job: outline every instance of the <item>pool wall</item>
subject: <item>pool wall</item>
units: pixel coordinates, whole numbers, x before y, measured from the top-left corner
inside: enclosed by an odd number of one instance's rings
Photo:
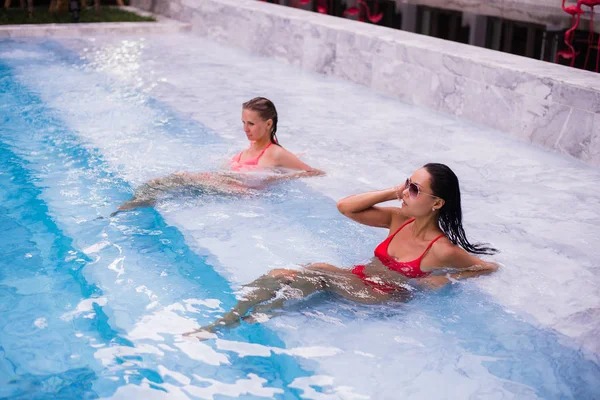
[[[386,95],[508,133],[520,139],[570,155],[595,166],[600,166],[600,75],[559,65],[402,31],[253,0],[162,0],[154,11],[171,18],[191,24],[192,32],[213,39],[218,42],[244,49],[256,54],[275,58],[311,71],[334,76],[367,86]],[[144,10],[149,10],[151,0],[132,0],[132,5]]]

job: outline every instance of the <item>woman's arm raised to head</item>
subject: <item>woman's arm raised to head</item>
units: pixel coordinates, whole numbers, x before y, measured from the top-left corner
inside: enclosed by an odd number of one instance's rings
[[[384,190],[364,193],[350,196],[338,201],[337,206],[338,210],[344,215],[353,220],[365,225],[377,227],[382,227],[389,228],[395,215],[407,220],[408,217],[403,215],[401,208],[393,207],[376,207],[377,204],[393,200],[397,198],[397,193],[395,188],[391,188]]]

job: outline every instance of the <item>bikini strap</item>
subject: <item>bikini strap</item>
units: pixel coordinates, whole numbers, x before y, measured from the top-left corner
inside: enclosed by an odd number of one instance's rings
[[[258,161],[262,156],[267,149],[272,145],[272,142],[270,142],[269,145],[264,148],[257,157],[256,159],[257,163]]]
[[[255,159],[245,161],[246,163],[249,161],[257,162],[264,153],[271,145],[273,143],[269,143],[269,145],[264,148]],[[241,157],[244,151],[241,152],[233,156],[233,160],[238,163],[241,162]]]
[[[421,260],[427,252],[437,240],[445,236],[445,234],[441,234],[432,240],[422,254],[419,258],[419,260]]]
[[[392,235],[388,236],[387,241],[389,238],[390,242],[392,238],[396,236],[395,235],[407,225],[414,221],[415,219],[416,218],[411,218],[413,219],[410,219],[400,226]]]

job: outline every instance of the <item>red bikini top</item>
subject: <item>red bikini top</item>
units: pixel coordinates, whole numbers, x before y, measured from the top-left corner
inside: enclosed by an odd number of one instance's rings
[[[375,256],[388,268],[401,274],[409,278],[418,278],[426,276],[430,274],[430,272],[423,272],[420,267],[421,261],[424,256],[434,243],[440,238],[446,236],[443,234],[439,235],[431,241],[421,256],[414,260],[405,262],[399,262],[389,255],[388,248],[390,243],[397,233],[416,219],[413,218],[405,223],[395,232],[377,246],[374,252]]]

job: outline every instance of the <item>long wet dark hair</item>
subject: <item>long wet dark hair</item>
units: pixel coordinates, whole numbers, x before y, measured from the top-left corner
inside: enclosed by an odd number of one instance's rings
[[[278,116],[277,111],[273,102],[263,97],[256,97],[242,104],[243,109],[251,110],[257,112],[261,118],[265,121],[271,119],[273,123],[270,134],[270,139],[273,144],[279,145],[279,143],[276,134],[277,128]]]
[[[439,226],[444,233],[453,244],[458,245],[470,253],[477,254],[496,254],[498,250],[486,244],[478,243],[473,244],[469,242],[464,231],[462,224],[461,198],[458,178],[455,174],[448,166],[438,163],[429,163],[423,166],[431,176],[431,180],[430,184],[433,194],[439,197],[445,201],[444,205],[439,210]]]

